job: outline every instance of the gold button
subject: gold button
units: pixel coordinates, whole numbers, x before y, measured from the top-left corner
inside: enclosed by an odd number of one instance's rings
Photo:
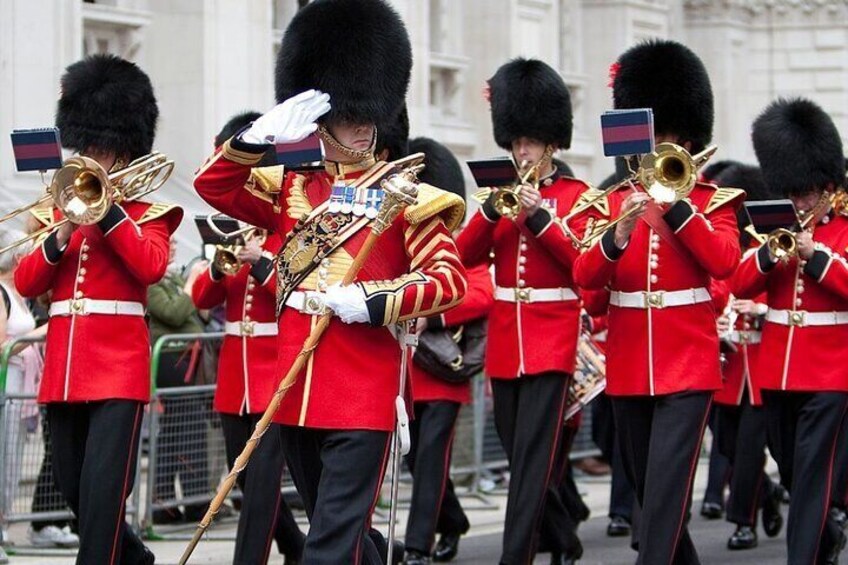
[[[658,276],[654,274],[650,276],[651,283],[656,284],[658,281]]]
[[[77,278],[77,282],[80,284],[82,284],[84,282],[85,278],[82,276],[78,276]]]
[[[85,268],[84,267],[79,269],[79,274],[84,276],[87,272]]]
[[[87,253],[83,253],[81,257],[82,262],[83,261],[87,261],[89,257]]]
[[[75,297],[78,298],[78,299],[83,297],[84,296],[82,291],[79,290],[75,292]]]

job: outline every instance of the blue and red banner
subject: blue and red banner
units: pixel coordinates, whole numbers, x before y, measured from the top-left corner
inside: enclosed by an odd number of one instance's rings
[[[295,143],[285,144],[277,144],[275,147],[277,160],[277,164],[290,168],[298,168],[303,165],[321,161],[323,157],[321,142],[317,135],[311,134],[301,141]]]
[[[646,109],[616,110],[606,112],[601,115],[601,123],[604,152],[604,156],[623,156],[647,154],[654,150],[654,138],[653,115],[651,108]]]
[[[795,207],[791,200],[787,199],[747,202],[744,205],[753,226],[756,231],[761,234],[767,234],[779,228],[794,229],[798,224],[798,215]]]
[[[58,128],[42,128],[38,129],[14,130],[11,134],[12,145],[18,171],[43,171],[60,168],[63,164],[60,139]]]
[[[512,159],[507,157],[484,160],[466,161],[478,187],[482,188],[491,187],[500,187],[513,185],[519,181],[519,177]]]

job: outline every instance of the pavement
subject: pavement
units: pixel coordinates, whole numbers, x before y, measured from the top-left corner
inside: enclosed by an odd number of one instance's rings
[[[696,475],[694,514],[690,524],[690,531],[698,550],[701,562],[705,564],[772,564],[785,563],[785,534],[769,540],[760,530],[760,546],[754,550],[732,552],[726,549],[726,542],[734,527],[723,520],[707,521],[697,513],[706,480],[706,459],[702,459]],[[610,538],[606,536],[609,477],[578,476],[578,486],[592,512],[592,518],[581,526],[579,534],[585,549],[581,564],[621,565],[634,563],[636,555],[629,547],[629,538]],[[472,524],[471,532],[462,539],[459,555],[454,563],[464,565],[497,564],[503,528],[503,516],[506,498],[505,493],[496,491],[483,495],[463,495],[462,500]],[[235,523],[231,520],[215,526],[194,552],[190,563],[200,565],[222,565],[232,563]],[[10,537],[16,544],[9,548],[11,563],[25,565],[69,565],[74,563],[73,552],[36,550],[26,546],[26,525],[12,526]],[[192,532],[192,526],[188,525],[179,530],[165,529],[156,532],[170,538],[147,542],[157,557],[156,563],[168,565],[177,563]],[[381,511],[375,519],[375,526],[386,532],[386,511]],[[403,534],[406,509],[401,508],[398,532]],[[540,554],[534,563],[547,565],[550,556]],[[268,563],[282,564],[284,558],[274,553]],[[401,495],[408,494],[408,485],[404,485]],[[306,522],[301,515],[302,528],[306,530]]]

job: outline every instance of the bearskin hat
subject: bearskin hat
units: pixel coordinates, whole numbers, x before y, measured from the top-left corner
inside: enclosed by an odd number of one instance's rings
[[[99,54],[90,56],[69,66],[60,81],[61,91],[56,114],[56,125],[60,130],[61,141],[64,147],[80,151],[94,148],[134,159],[151,152],[159,113],[150,78],[135,64],[113,55]]]
[[[245,111],[235,115],[229,119],[216,136],[214,140],[214,144],[216,148],[220,146],[234,135],[257,119],[262,116],[259,112],[251,111]]]
[[[688,48],[677,42],[665,40],[652,40],[634,46],[621,55],[618,61],[613,67],[613,96],[615,109],[653,108],[655,133],[660,134],[673,134],[679,136],[682,142],[688,141],[692,143],[692,153],[698,153],[708,145],[712,137],[714,114],[714,102],[709,76],[701,60]]]
[[[758,116],[753,125],[752,139],[755,151],[769,189],[784,196],[801,195],[818,190],[824,190],[829,185],[842,186],[845,180],[845,159],[840,135],[830,117],[817,104],[807,99],[798,98],[794,99],[780,99],[772,103]]]
[[[495,142],[504,149],[511,150],[512,141],[523,136],[535,139],[562,149],[569,149],[571,142],[573,123],[570,95],[565,83],[557,72],[544,62],[534,59],[516,58],[500,67],[489,81],[491,112]]]
[[[465,181],[462,169],[458,161],[451,151],[444,145],[432,139],[425,137],[418,137],[409,141],[409,153],[424,153],[426,157],[423,162],[426,167],[418,176],[421,181],[436,187],[455,194],[465,199]]]
[[[314,0],[298,11],[286,30],[276,63],[275,80],[276,100],[280,102],[309,89],[317,89],[329,94],[331,111],[321,119],[327,121],[346,120],[356,123],[373,123],[380,129],[393,122],[403,106],[410,78],[412,62],[411,46],[405,26],[400,17],[384,0]]]
[[[770,191],[765,183],[761,169],[756,166],[739,163],[736,163],[725,169],[711,181],[718,186],[742,189],[746,192],[746,201],[754,201],[768,200],[778,196]]]
[[[710,183],[715,183],[715,179],[719,177],[724,172],[729,169],[742,164],[738,161],[727,159],[712,162],[700,171],[700,178],[703,182]]]
[[[408,142],[409,144],[409,121],[406,105],[404,105],[401,111],[393,122],[389,123],[378,129],[375,148],[375,152],[378,156],[383,150],[387,150],[388,154],[387,160],[391,161],[396,160],[405,156],[409,153]]]

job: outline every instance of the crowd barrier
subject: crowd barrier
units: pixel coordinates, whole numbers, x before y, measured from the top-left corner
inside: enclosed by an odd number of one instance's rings
[[[219,418],[212,408],[215,384],[202,384],[165,388],[156,387],[156,376],[166,350],[197,342],[214,349],[223,337],[221,333],[165,335],[154,344],[151,365],[151,401],[145,414],[135,488],[127,506],[127,521],[148,539],[180,539],[190,537],[195,524],[208,505],[227,470],[224,442]],[[74,517],[53,485],[44,413],[37,405],[35,391],[6,390],[10,353],[17,341],[7,344],[0,355],[0,471],[0,532],[7,532],[11,524],[32,521],[69,521]],[[462,409],[458,420],[451,473],[461,497],[475,499],[464,503],[470,508],[489,508],[499,503],[491,500],[490,495],[496,493],[500,476],[508,465],[494,427],[491,398],[486,380],[479,375],[472,380],[473,402]],[[571,457],[580,457],[597,453],[591,438],[591,418],[584,418]],[[178,525],[159,525],[156,519],[178,510],[186,515],[186,520]],[[15,548],[25,549],[28,542],[23,532],[14,539],[3,539],[4,543],[12,542]],[[285,472],[281,486],[285,493],[294,493],[294,486]],[[241,494],[236,487],[231,494],[229,508],[237,507]],[[376,522],[384,521],[383,513],[377,513]],[[221,537],[212,528],[210,537]],[[409,481],[408,473],[404,473],[403,481]]]

